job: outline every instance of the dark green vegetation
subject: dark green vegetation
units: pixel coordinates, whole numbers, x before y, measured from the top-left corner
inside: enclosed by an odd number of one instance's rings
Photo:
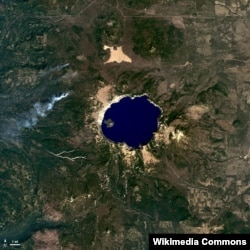
[[[178,48],[182,47],[184,40],[184,36],[183,31],[177,28],[173,25],[164,20],[159,19],[147,18],[143,18],[137,17],[139,18],[134,18],[134,29],[133,40],[135,45],[134,48],[134,52],[144,57],[150,57],[159,56],[163,59],[168,59],[173,56],[176,52]]]
[[[138,210],[142,210],[151,217],[152,220],[154,220],[156,215],[160,221],[173,221],[178,222],[187,219],[190,215],[188,209],[188,203],[186,199],[182,195],[180,192],[166,182],[158,181],[154,183],[149,183],[145,180],[141,179],[140,181],[135,178],[131,178],[129,182],[132,186],[138,187],[139,191],[134,191],[133,199],[131,201],[131,205]]]
[[[0,198],[1,199],[0,206],[1,219],[0,220],[0,226],[2,230],[6,230],[10,225],[14,223],[22,217],[30,216],[30,213],[37,212],[38,208],[34,206],[35,202],[36,191],[37,185],[37,180],[34,178],[32,166],[27,159],[27,153],[16,148],[12,147],[8,148],[1,142],[1,162],[0,177],[1,181]]]
[[[133,71],[127,71],[123,72],[117,76],[116,85],[116,92],[122,95],[123,94],[139,95],[142,93],[150,93],[151,95],[155,95],[157,90],[157,83],[162,79],[159,77],[155,76],[155,72],[150,70],[143,70],[139,72]]]
[[[224,230],[220,233],[229,234],[249,234],[250,230],[250,227],[246,225],[243,220],[236,215],[231,212],[232,211],[227,211],[223,216],[220,220],[221,221],[225,224]],[[248,208],[247,208],[245,209],[250,209]]]
[[[111,46],[118,46],[123,33],[123,26],[121,18],[118,14],[110,10],[105,10],[101,11],[95,19],[94,22],[95,27],[94,28],[94,34],[97,46],[97,51],[98,49],[99,53],[103,52],[103,47],[104,45]]]
[[[125,3],[127,7],[132,8],[145,8],[149,7],[152,3],[157,2],[153,0],[125,0]]]
[[[161,0],[125,0],[121,1],[121,3],[122,5],[123,3],[126,9],[135,10],[143,10],[153,6],[155,4],[160,4],[164,3],[167,4],[172,5],[176,4],[179,0],[165,0],[167,1]],[[203,1],[198,1],[201,2]]]

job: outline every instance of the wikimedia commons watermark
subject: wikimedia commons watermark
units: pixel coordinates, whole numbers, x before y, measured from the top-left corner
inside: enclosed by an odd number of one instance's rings
[[[227,247],[236,249],[241,248],[250,249],[250,239],[249,235],[245,234],[149,234],[149,250],[158,249],[165,249],[181,247],[184,248],[204,247],[211,248],[220,248]]]

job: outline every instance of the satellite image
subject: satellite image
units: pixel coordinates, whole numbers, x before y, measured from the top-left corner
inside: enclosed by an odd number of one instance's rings
[[[1,156],[0,175],[0,249],[69,250],[141,250],[148,249],[148,235],[152,233],[195,234],[250,234],[250,16],[250,0],[12,0],[0,0],[0,152]]]

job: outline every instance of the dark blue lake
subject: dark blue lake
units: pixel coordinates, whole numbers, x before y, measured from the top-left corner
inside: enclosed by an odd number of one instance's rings
[[[134,148],[138,148],[142,145],[146,145],[153,137],[153,133],[157,131],[158,127],[158,119],[161,115],[161,111],[159,107],[155,105],[150,101],[146,95],[133,98],[127,96],[119,100],[119,102],[111,104],[110,108],[106,110],[101,126],[102,131],[105,137],[116,143],[126,143],[130,147]]]

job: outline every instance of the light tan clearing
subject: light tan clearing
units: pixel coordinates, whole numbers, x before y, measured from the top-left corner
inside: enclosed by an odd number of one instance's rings
[[[203,105],[194,105],[192,106],[187,109],[187,113],[186,115],[191,119],[195,120],[199,120],[202,116],[205,113],[209,111],[208,107],[207,107]]]
[[[138,186],[135,186],[133,190],[133,192],[136,202],[141,202],[142,197],[139,193],[140,189]]]
[[[112,88],[112,86],[110,85],[106,85],[108,86],[105,86],[99,89],[96,96],[97,100],[101,103],[102,103],[103,106],[107,106],[108,104],[108,102],[110,98],[110,92]]]
[[[147,164],[154,163],[152,164],[159,162],[159,160],[155,158],[153,154],[151,152],[147,151],[146,147],[144,146],[141,150],[142,155],[144,164],[146,165]]]
[[[72,137],[67,140],[70,144],[76,147],[78,147],[84,142],[86,142],[86,133],[85,135],[83,128],[82,130],[74,131]]]
[[[176,130],[174,126],[169,126],[161,125],[157,133],[156,132],[154,137],[156,142],[159,143],[163,143],[167,145],[171,143],[172,140],[176,140],[179,144],[180,141],[184,141],[187,142],[187,138],[182,131],[178,130]]]
[[[227,3],[226,1],[222,1],[222,0],[220,1],[215,1],[215,15],[220,16],[230,16],[234,15],[239,16],[244,16],[246,15],[246,11],[240,9],[240,3],[235,1],[236,2]]]
[[[58,221],[62,219],[63,218],[63,214],[58,211],[55,210],[51,204],[46,204],[43,209],[43,213],[44,213],[46,218],[53,221]]]
[[[215,14],[219,16],[228,16],[230,15],[230,11],[225,7],[225,3],[221,1],[215,1]]]
[[[242,0],[240,1],[243,6],[245,7],[249,4],[249,0]]]
[[[82,54],[80,56],[79,54],[76,58],[77,60],[83,62],[87,60],[86,56]]]
[[[105,64],[113,62],[121,63],[122,62],[126,62],[131,63],[132,61],[132,59],[126,55],[124,53],[121,46],[117,47],[111,47],[104,45],[104,50],[105,50],[109,49],[110,51],[110,58],[105,62],[103,63]]]
[[[58,250],[60,249],[59,240],[59,235],[57,231],[58,230],[49,230],[47,229],[43,232],[39,231],[39,232],[34,233],[32,237],[35,243],[33,249],[36,250]]]
[[[105,112],[110,103],[110,100],[112,96],[112,85],[107,85],[105,86],[103,82],[99,81],[102,86],[103,87],[99,88],[95,97],[90,98],[90,103],[91,101],[93,107],[92,117],[93,117],[99,126],[101,123]]]
[[[175,88],[176,84],[177,83],[171,83],[170,86],[171,89]]]
[[[164,94],[168,93],[168,83],[165,81],[161,82],[160,82],[157,88],[157,93],[159,96]]]
[[[176,28],[181,29],[185,29],[184,20],[183,22],[183,17],[179,16],[173,16],[172,18],[172,22]]]
[[[154,137],[156,142],[162,142],[166,144],[170,144],[171,142],[170,138],[170,134],[174,132],[175,131],[175,127],[171,126],[170,127],[163,125],[161,125],[157,133],[156,132]]]
[[[96,97],[97,101],[99,101],[102,105],[102,107],[96,110],[95,114],[94,115],[97,119],[97,123],[100,125],[102,122],[104,115],[105,111],[108,109],[112,102],[110,100],[112,97],[112,92],[111,94],[112,87],[113,86],[109,85],[104,87],[100,89],[99,89]]]
[[[125,144],[121,146],[120,149],[123,155],[124,155],[123,159],[129,167],[130,166],[131,166],[134,161],[135,163],[136,158],[135,151],[133,150],[131,151]]]
[[[206,234],[217,233],[222,230],[224,229],[224,225],[215,226],[211,226],[205,223],[204,223],[199,227],[194,227],[187,224],[187,222],[183,221],[184,222],[180,222],[181,228],[186,232],[188,232],[196,234]]]
[[[231,133],[235,132],[235,129],[232,124],[232,121],[222,120],[216,120],[216,125],[220,127],[223,131],[226,131]]]
[[[179,143],[184,137],[185,139],[185,136],[183,132],[179,130],[175,130],[177,131],[172,132],[172,139],[177,141]]]

